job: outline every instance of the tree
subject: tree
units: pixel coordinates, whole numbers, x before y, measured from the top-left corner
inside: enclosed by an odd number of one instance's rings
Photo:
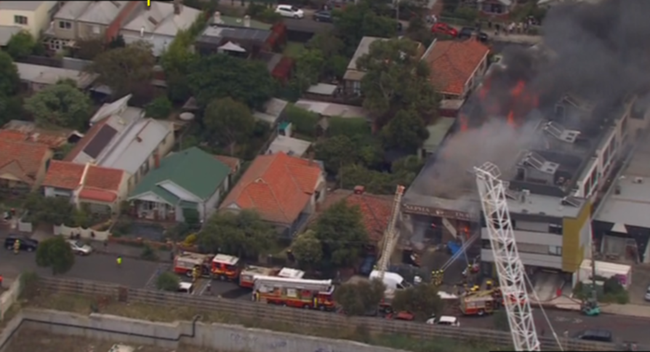
[[[15,34],[11,37],[7,43],[6,48],[7,53],[14,59],[20,59],[28,56],[32,54],[36,45],[36,41],[30,32],[24,30]]]
[[[398,290],[395,292],[395,296],[392,302],[392,308],[396,311],[407,311],[415,315],[415,320],[424,321],[434,316],[439,316],[442,311],[444,304],[438,293],[438,289],[435,285],[429,284],[421,284],[402,290]]]
[[[340,201],[329,208],[321,214],[314,228],[316,237],[323,245],[323,258],[334,266],[339,267],[345,267],[353,264],[360,255],[362,247],[368,244],[368,234],[363,222],[363,217],[359,206],[350,206],[344,201]]]
[[[64,197],[44,197],[43,195],[36,193],[31,193],[27,198],[23,207],[28,211],[27,221],[31,222],[34,224],[49,224],[54,225],[69,224],[73,224],[73,220],[74,208],[68,199]]]
[[[105,47],[104,43],[103,38],[97,37],[93,37],[85,39],[80,39],[76,41],[76,47],[75,56],[83,60],[92,60],[96,58],[100,54],[104,51]]]
[[[387,149],[394,148],[406,151],[410,153],[415,153],[422,144],[429,136],[429,134],[423,119],[414,111],[401,110],[382,128],[383,143]]]
[[[187,77],[192,64],[198,57],[194,52],[187,49],[192,45],[193,39],[189,31],[179,31],[173,41],[161,56],[160,61],[165,73],[165,77],[168,88],[168,95],[171,100],[177,102],[185,102],[191,95]]]
[[[345,48],[345,43],[331,32],[321,32],[323,33],[318,33],[307,42],[306,48],[310,50],[316,50],[320,52],[324,62],[320,72],[323,76],[336,77],[341,78],[346,70],[350,59],[343,55]]]
[[[357,283],[346,283],[338,287],[334,293],[334,300],[341,306],[344,313],[349,316],[361,316],[376,313],[385,291],[385,286],[380,280],[373,280],[369,282],[365,281],[361,281]]]
[[[219,54],[202,57],[193,63],[188,78],[190,88],[199,105],[204,107],[213,100],[228,97],[241,102],[252,108],[259,108],[272,96],[276,88],[276,84],[264,63],[254,60],[243,60],[224,54]]]
[[[88,68],[89,72],[99,74],[98,83],[103,84],[109,87],[114,97],[120,97],[132,93],[135,95],[142,95],[150,83],[153,77],[153,70],[156,60],[151,50],[151,46],[144,42],[137,42],[126,46],[115,48],[99,54]]]
[[[20,81],[17,69],[11,57],[6,52],[0,51],[0,97],[7,97],[13,95],[18,89]]]
[[[431,25],[425,22],[422,15],[418,15],[411,18],[409,22],[408,26],[406,30],[406,36],[413,41],[421,43],[426,47],[430,45],[434,38],[434,36],[431,30]]]
[[[355,163],[357,159],[355,151],[355,144],[352,139],[344,135],[337,135],[315,145],[315,158],[324,162],[326,171],[332,174],[337,174],[340,168],[343,166]]]
[[[357,67],[366,72],[360,85],[364,95],[363,107],[379,115],[390,116],[400,110],[412,110],[425,115],[434,113],[438,106],[438,99],[434,89],[430,82],[430,70],[426,63],[420,59],[418,44],[410,40],[401,38],[384,41],[376,41],[371,44],[369,52],[357,60]],[[380,118],[379,124],[382,128],[385,121]]]
[[[386,38],[394,37],[397,30],[397,24],[393,18],[378,16],[373,7],[373,3],[368,0],[363,0],[356,4],[349,4],[342,10],[335,10],[333,14],[334,18],[334,22],[337,34],[345,44],[347,53],[351,56],[362,38],[365,36],[372,36]]]
[[[302,91],[319,82],[322,71],[325,66],[325,60],[322,53],[317,50],[303,50],[300,55],[296,60],[296,67],[294,75]]]
[[[203,121],[210,134],[215,137],[216,141],[222,145],[229,147],[232,156],[234,153],[234,148],[236,144],[245,142],[251,135],[255,127],[255,119],[252,115],[249,108],[241,103],[235,101],[231,98],[226,98],[214,100],[206,107]]]
[[[36,252],[36,261],[38,266],[43,267],[51,267],[53,275],[62,274],[68,272],[74,264],[75,260],[74,254],[70,246],[62,236],[56,236],[40,242]]]
[[[25,109],[32,114],[39,124],[65,127],[77,129],[83,128],[90,116],[92,107],[92,103],[89,97],[69,82],[65,81],[61,81],[56,84],[45,88],[29,98],[25,102]]]
[[[250,257],[258,255],[263,249],[268,248],[275,233],[274,229],[260,218],[258,214],[253,211],[245,210],[235,214],[228,212],[215,214],[209,219],[198,236],[198,240],[199,248],[205,251],[215,253],[225,253],[235,255],[242,257],[246,256]]]
[[[292,252],[301,267],[310,269],[315,267],[321,262],[323,255],[322,244],[318,239],[313,231],[314,230],[309,230],[304,233],[297,236],[292,242],[291,247]]]
[[[156,289],[160,290],[172,292],[177,292],[179,288],[180,284],[180,278],[175,274],[171,272],[167,271],[160,274],[156,279]]]
[[[394,194],[396,184],[406,185],[411,183],[396,183],[392,175],[388,173],[371,170],[357,164],[353,164],[342,167],[339,171],[338,178],[342,188],[347,189],[352,189],[358,185],[363,185],[366,191],[366,192],[374,194]]]
[[[164,119],[168,118],[171,113],[173,108],[172,103],[167,97],[163,96],[159,96],[151,102],[145,106],[145,112],[148,117],[152,117],[158,119]]]

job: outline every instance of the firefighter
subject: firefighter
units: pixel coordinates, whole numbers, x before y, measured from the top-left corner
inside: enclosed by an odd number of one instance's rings
[[[14,254],[18,254],[20,249],[20,240],[16,239],[13,246]]]
[[[193,282],[195,282],[199,279],[200,275],[199,268],[200,267],[196,266],[193,269],[192,275],[193,277]]]
[[[118,268],[121,267],[122,261],[122,257],[120,256],[118,256],[116,260],[116,261]]]
[[[493,287],[493,281],[491,280],[487,280],[486,283],[486,290],[491,290]]]
[[[471,289],[471,291],[475,293],[479,291],[480,290],[480,286],[478,285],[474,285]]]

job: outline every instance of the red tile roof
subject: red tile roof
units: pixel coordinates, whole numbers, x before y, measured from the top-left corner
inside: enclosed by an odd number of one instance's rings
[[[23,141],[39,143],[47,145],[51,148],[58,148],[62,146],[67,143],[67,138],[59,134],[55,133],[49,133],[40,131],[27,133],[22,131],[16,130],[6,129],[2,129],[0,132],[0,139],[5,140]]]
[[[235,172],[240,164],[240,159],[234,157],[219,155],[214,155],[214,158],[230,168],[231,172],[231,173]]]
[[[91,165],[88,168],[84,182],[84,186],[79,195],[80,198],[107,202],[111,202],[115,200],[124,176],[124,171],[116,169],[107,168]],[[43,186],[53,187],[70,190],[75,190],[80,185],[82,176],[86,166],[82,164],[77,164],[69,162],[53,160],[50,164],[44,181]],[[101,199],[97,199],[99,193],[103,194]],[[110,198],[113,200],[105,200]],[[106,194],[113,194],[109,196]]]
[[[64,159],[66,161],[73,161],[84,149],[94,138],[105,124],[107,123],[109,119],[105,119],[93,125],[86,133],[82,139],[78,141],[74,148],[68,153]]]
[[[78,187],[85,168],[85,165],[56,160],[52,160],[47,171],[45,178],[42,185],[46,187],[51,187],[68,190],[73,190]]]
[[[362,194],[356,194],[352,191],[339,189],[332,192],[327,195],[326,200],[318,210],[317,215],[328,209],[332,205],[344,200],[351,206],[359,206],[363,217],[363,222],[366,228],[370,241],[376,243],[380,242],[387,227],[392,210],[391,206],[393,200],[393,196],[385,195],[375,195],[366,193]],[[317,216],[312,219],[317,221]]]
[[[459,95],[463,94],[466,82],[470,79],[477,68],[486,57],[489,51],[488,47],[476,40],[467,40],[463,41],[437,41],[425,59],[428,63],[431,69],[431,80],[439,93]]]
[[[0,139],[0,169],[5,169],[13,175],[30,184],[33,182],[35,177],[42,166],[46,156],[50,149],[47,145],[39,143],[2,139]]]
[[[234,204],[241,209],[249,209],[256,210],[262,218],[268,221],[285,224],[290,224],[294,222],[307,205],[318,186],[318,181],[322,174],[321,168],[316,164],[307,160],[289,156],[283,153],[278,154],[258,156],[253,162],[236,185],[229,194],[222,204],[221,209],[226,208]]]

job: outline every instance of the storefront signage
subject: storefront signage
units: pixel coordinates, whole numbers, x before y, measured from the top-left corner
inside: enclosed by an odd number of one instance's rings
[[[421,215],[432,216],[462,220],[469,221],[471,220],[470,216],[468,213],[451,210],[446,210],[435,208],[415,205],[407,204],[403,204],[403,211],[406,213],[416,214]]]

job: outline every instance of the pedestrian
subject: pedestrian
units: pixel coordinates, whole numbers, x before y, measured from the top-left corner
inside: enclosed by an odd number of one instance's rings
[[[15,255],[19,253],[20,247],[20,240],[16,239],[14,243],[13,250],[14,248],[14,253]]]
[[[121,267],[122,261],[122,257],[120,256],[118,256],[116,260],[117,266],[120,267]]]

